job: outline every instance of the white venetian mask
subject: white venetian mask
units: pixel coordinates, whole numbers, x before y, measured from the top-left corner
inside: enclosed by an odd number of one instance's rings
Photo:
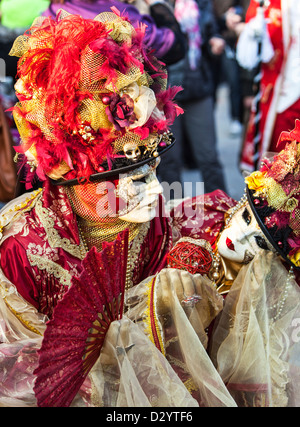
[[[218,244],[218,252],[223,258],[240,263],[246,263],[250,261],[260,249],[268,250],[272,250],[272,247],[261,230],[252,212],[250,206],[247,204],[241,207],[233,216],[227,227],[222,232]]]

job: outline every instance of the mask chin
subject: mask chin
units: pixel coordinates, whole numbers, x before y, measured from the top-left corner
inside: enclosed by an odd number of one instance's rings
[[[254,257],[254,255],[248,250],[246,250],[245,253],[244,258],[242,264],[247,264],[251,262]]]
[[[154,198],[156,199],[152,198],[148,200],[145,200],[138,205],[137,207],[126,214],[122,216],[120,216],[120,220],[121,219],[128,222],[137,223],[143,223],[153,220],[156,215],[156,208],[158,204],[159,197],[158,195]]]
[[[139,203],[131,209],[128,210],[128,212],[120,216],[120,219],[129,222],[143,223],[152,220],[156,215],[156,208],[159,201],[159,197],[162,193],[163,189],[161,185],[155,176],[150,178],[149,175],[146,179],[146,183],[140,183],[139,192],[138,196],[134,198]]]

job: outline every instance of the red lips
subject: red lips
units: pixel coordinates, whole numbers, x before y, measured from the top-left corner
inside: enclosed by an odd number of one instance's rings
[[[227,237],[226,242],[227,247],[231,250],[234,251],[235,249],[234,245],[231,240]]]

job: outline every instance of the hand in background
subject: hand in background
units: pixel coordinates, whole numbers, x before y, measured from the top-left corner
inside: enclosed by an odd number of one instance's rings
[[[231,8],[227,11],[226,16],[226,25],[229,30],[236,31],[237,26],[242,22],[242,17],[238,14],[236,13],[234,8]]]
[[[211,49],[212,53],[215,55],[220,55],[224,52],[225,46],[225,42],[222,38],[218,37],[212,37],[209,42]]]

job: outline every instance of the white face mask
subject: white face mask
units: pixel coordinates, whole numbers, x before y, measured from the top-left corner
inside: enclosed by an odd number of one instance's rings
[[[147,222],[151,220],[155,217],[157,204],[158,204],[159,196],[164,191],[156,176],[156,169],[161,159],[157,159],[155,165],[151,165],[147,164],[130,172],[120,177],[117,189],[118,195],[126,202],[127,206],[126,213],[119,216],[120,219],[128,222],[141,223]]]
[[[233,216],[228,226],[224,229],[218,242],[218,252],[223,258],[240,263],[247,263],[253,258],[258,251],[262,249],[269,250],[273,250],[260,228],[251,210],[250,206],[247,203],[246,206],[241,207]]]

